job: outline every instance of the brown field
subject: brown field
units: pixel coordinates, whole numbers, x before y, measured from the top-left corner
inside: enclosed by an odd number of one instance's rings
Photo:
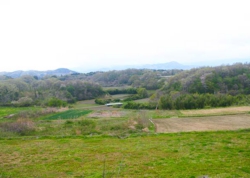
[[[142,99],[136,100],[133,102],[139,103],[143,103],[151,101],[150,100],[150,98],[146,98]]]
[[[127,112],[126,111],[114,110],[104,110],[102,111],[98,110],[100,111],[95,111],[89,114],[88,117],[92,117],[103,118],[109,118],[114,117],[118,118],[119,117],[123,117],[127,115]],[[115,109],[117,108],[112,108]]]
[[[203,117],[187,118],[180,118],[158,119],[154,119],[153,121],[155,124],[156,132],[161,133],[183,132],[198,131],[206,131],[227,130],[233,130],[250,128],[250,115],[248,114],[240,114],[242,115],[238,115],[216,116]]]
[[[243,106],[239,107],[235,107],[219,108],[207,109],[191,110],[181,110],[181,113],[186,116],[191,116],[208,115],[218,115],[235,114],[241,114],[245,113],[250,112],[250,106]]]

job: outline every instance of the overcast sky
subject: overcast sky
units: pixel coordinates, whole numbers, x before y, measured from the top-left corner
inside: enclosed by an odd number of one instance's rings
[[[244,0],[168,0],[159,1],[155,0],[148,1],[144,0],[82,0],[78,1],[74,0],[0,0],[0,71],[27,70],[33,69],[40,70],[55,69],[61,67],[73,69],[87,69],[121,65],[145,64],[160,63],[175,61],[185,64],[200,62],[230,59],[250,59],[250,0]]]

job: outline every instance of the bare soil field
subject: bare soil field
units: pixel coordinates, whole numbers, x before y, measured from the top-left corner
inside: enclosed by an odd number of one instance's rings
[[[122,111],[116,110],[118,111],[112,110],[108,111],[108,110],[99,111],[101,110],[94,112],[93,112],[88,115],[88,117],[93,117],[102,118],[106,118],[117,117],[115,118],[119,117],[123,117],[127,115],[127,112],[126,111]]]
[[[159,133],[167,133],[180,132],[201,131],[207,131],[228,130],[233,130],[250,128],[250,115],[248,114],[240,114],[242,115],[238,115],[216,116],[200,117],[190,118],[180,118],[158,119],[154,119],[153,121],[155,124],[156,132]]]
[[[149,102],[150,98],[145,98],[143,99],[135,100],[134,102],[138,103],[142,103]]]

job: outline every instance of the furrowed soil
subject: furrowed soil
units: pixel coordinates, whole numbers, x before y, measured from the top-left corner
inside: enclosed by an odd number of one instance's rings
[[[180,132],[201,131],[209,131],[226,130],[230,130],[245,129],[250,128],[250,115],[248,114],[240,114],[242,115],[237,115],[217,116],[201,117],[179,118],[157,119],[152,120],[155,124],[156,132],[159,133],[167,133]]]

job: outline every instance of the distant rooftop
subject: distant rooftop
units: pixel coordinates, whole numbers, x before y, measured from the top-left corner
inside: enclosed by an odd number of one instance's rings
[[[108,106],[120,106],[124,104],[122,103],[109,103],[104,105]]]

